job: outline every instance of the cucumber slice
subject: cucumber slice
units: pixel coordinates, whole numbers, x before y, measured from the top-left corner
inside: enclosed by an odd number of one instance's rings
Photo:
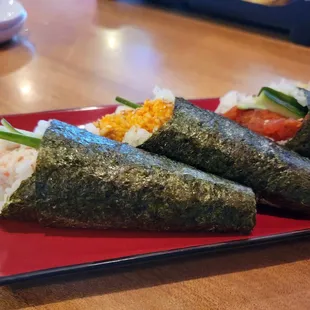
[[[257,104],[265,106],[268,110],[282,115],[286,117],[294,118],[295,119],[304,118],[308,112],[308,108],[301,106],[295,98],[280,92],[268,87],[263,87],[260,91],[257,98]]]
[[[254,102],[244,102],[237,104],[237,108],[240,110],[245,110],[254,109],[258,110],[258,109],[262,110],[266,110],[267,108],[262,100],[258,100],[257,96],[253,97],[255,98]]]

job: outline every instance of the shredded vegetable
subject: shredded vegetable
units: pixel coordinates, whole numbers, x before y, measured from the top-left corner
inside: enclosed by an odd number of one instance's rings
[[[122,98],[118,96],[114,99],[118,102],[124,105],[134,109],[141,107],[141,106],[137,104],[127,100],[127,99]]]

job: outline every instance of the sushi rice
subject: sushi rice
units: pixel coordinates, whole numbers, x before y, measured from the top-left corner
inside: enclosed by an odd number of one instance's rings
[[[142,144],[151,137],[156,130],[172,116],[175,97],[171,91],[167,89],[162,89],[156,86],[153,91],[153,99],[149,100],[142,106],[136,110],[128,107],[119,106],[113,114],[107,115],[94,124],[88,124],[84,127],[94,134],[98,134],[130,145],[136,147]],[[128,118],[126,114],[127,111],[132,111]],[[138,123],[143,124],[144,128],[140,127]],[[149,107],[154,107],[154,109],[146,109]],[[114,131],[109,132],[110,127]],[[128,125],[132,122],[132,126]]]
[[[38,151],[33,148],[2,140],[0,140],[0,214],[3,207],[5,203],[9,198],[18,188],[23,180],[25,180],[33,174],[35,170]],[[49,125],[49,121],[39,121],[36,128],[35,128],[34,132],[38,137],[42,137],[42,136]]]
[[[2,140],[0,140],[0,214],[3,207],[10,197],[18,188],[23,180],[25,180],[31,176],[34,172],[36,167],[36,162],[38,154],[37,150],[33,148]],[[150,137],[151,133],[138,126],[133,126],[124,136],[123,142],[136,146],[140,145]],[[169,102],[174,102],[175,98],[171,91],[156,87],[154,90],[154,99],[160,99]],[[38,137],[42,137],[50,124],[50,121],[40,120],[34,130],[34,132]],[[92,123],[82,125],[78,127],[82,128],[97,135],[100,135],[99,129]],[[119,114],[132,109],[124,106],[119,106],[114,113]]]

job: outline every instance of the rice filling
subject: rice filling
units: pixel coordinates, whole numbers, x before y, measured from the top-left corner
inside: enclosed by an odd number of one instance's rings
[[[26,146],[2,140],[0,140],[0,214],[7,201],[9,201],[10,197],[20,186],[21,182],[29,178],[34,172],[36,167],[36,163],[38,152],[36,149]],[[49,121],[39,121],[34,131],[35,134],[39,136],[43,136],[50,123]]]
[[[100,119],[93,123],[95,129],[89,127],[89,123],[85,128],[95,133],[110,139],[129,144],[136,147],[142,144],[150,138],[155,131],[162,127],[165,123],[171,119],[173,114],[175,97],[169,90],[156,87],[153,92],[154,94],[154,99],[146,100],[142,106],[135,109],[121,106],[116,109],[115,113],[106,115]]]

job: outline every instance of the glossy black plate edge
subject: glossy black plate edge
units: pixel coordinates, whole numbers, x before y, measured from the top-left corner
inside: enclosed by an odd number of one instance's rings
[[[152,263],[172,259],[201,254],[214,253],[222,251],[268,244],[281,242],[282,241],[289,241],[293,239],[308,237],[310,236],[310,231],[308,228],[307,230],[303,230],[253,238],[209,245],[182,248],[174,250],[155,252],[146,254],[123,257],[116,259],[101,261],[48,269],[32,272],[3,277],[0,277],[0,286],[32,281],[52,277],[63,276],[67,275],[68,276],[82,272],[88,272],[99,271],[121,268],[129,266]]]

